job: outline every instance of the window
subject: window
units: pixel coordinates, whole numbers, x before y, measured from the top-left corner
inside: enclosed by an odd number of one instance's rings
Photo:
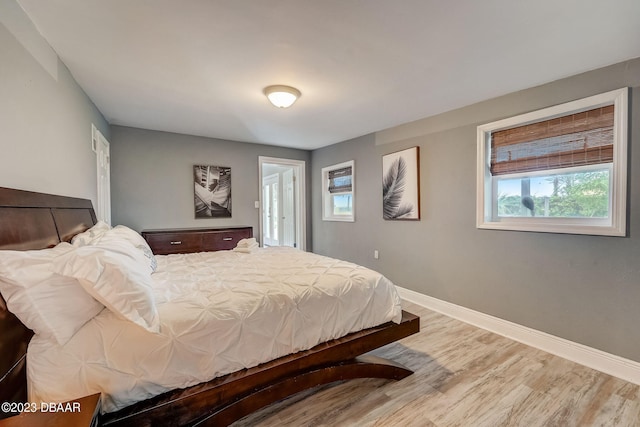
[[[478,127],[477,228],[528,231],[623,236],[626,232],[627,134],[627,107],[628,89],[625,88],[487,124]]]
[[[328,221],[354,221],[354,161],[350,161],[323,168],[322,170],[323,192],[323,220]]]

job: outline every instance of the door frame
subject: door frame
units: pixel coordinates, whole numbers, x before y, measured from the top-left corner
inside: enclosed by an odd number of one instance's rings
[[[305,170],[306,162],[302,160],[287,159],[262,156],[258,156],[258,175],[259,181],[258,185],[259,203],[259,235],[261,241],[263,234],[263,217],[262,174],[263,164],[273,164],[293,167],[297,170],[295,183],[294,187],[296,203],[296,237],[297,245],[300,250],[306,251],[306,174]]]

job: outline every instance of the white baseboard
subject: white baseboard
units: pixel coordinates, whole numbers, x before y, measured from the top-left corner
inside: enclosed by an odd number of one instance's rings
[[[437,312],[528,345],[635,384],[640,385],[640,363],[555,336],[511,322],[457,305],[397,286],[398,291],[402,299],[419,305]]]

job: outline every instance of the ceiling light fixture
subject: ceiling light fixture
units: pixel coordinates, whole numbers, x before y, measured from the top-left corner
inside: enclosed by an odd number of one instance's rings
[[[264,93],[273,105],[279,108],[288,108],[301,96],[301,92],[295,88],[289,86],[281,85],[273,85],[265,88]]]

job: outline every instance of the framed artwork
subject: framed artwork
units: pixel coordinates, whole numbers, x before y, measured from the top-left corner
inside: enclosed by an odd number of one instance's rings
[[[383,218],[386,220],[420,220],[420,214],[419,165],[419,148],[418,146],[385,155],[382,157],[383,177],[382,188],[383,190]]]
[[[194,200],[195,218],[220,218],[231,217],[231,167],[207,166],[196,165],[194,168]]]

